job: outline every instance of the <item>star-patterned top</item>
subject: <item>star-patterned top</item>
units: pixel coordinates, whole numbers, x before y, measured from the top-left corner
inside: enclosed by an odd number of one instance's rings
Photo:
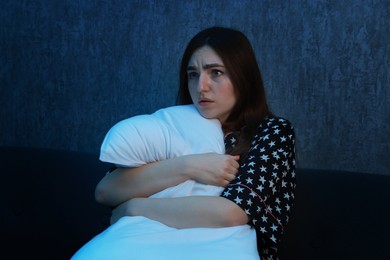
[[[278,259],[277,252],[278,244],[283,233],[283,228],[286,226],[294,199],[295,181],[295,135],[294,130],[291,124],[288,120],[281,118],[269,118],[262,122],[257,129],[256,134],[252,142],[251,147],[240,167],[235,179],[226,187],[221,196],[226,198],[232,201],[242,208],[251,219],[250,224],[256,229],[260,256],[262,260]],[[225,144],[226,148],[234,146],[239,142],[237,134],[233,133],[225,136]]]

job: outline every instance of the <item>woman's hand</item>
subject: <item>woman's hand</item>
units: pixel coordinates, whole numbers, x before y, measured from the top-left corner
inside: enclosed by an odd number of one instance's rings
[[[238,171],[239,165],[238,161],[239,157],[238,155],[234,156],[230,155],[213,153],[208,153],[206,154],[202,154],[190,155],[186,156],[188,165],[187,170],[190,178],[198,182],[205,184],[217,186],[226,187],[230,181],[234,179]]]

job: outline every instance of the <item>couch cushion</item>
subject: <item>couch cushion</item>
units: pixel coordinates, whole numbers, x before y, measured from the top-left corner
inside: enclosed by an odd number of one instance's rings
[[[389,237],[390,233],[389,221],[390,217],[390,175],[378,175],[350,172],[317,170],[299,169],[297,175],[296,203],[280,249],[281,259],[292,260],[298,259],[302,260],[359,259],[390,259]]]

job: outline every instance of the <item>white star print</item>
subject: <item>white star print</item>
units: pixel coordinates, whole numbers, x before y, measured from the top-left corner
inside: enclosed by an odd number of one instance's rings
[[[256,197],[257,194],[253,191],[252,190],[250,194],[253,198]]]
[[[252,161],[247,165],[250,166],[254,166],[256,163]]]
[[[265,176],[261,176],[259,180],[261,182],[262,182],[263,185],[266,181],[264,177]]]
[[[236,188],[236,190],[238,193],[242,193],[242,192],[244,189],[243,188],[239,186],[239,187]]]
[[[241,204],[242,200],[243,199],[240,199],[237,195],[236,199],[233,200],[237,203],[235,204]]]
[[[264,154],[261,156],[261,159],[265,161],[266,163],[269,159],[269,156]]]
[[[277,229],[278,227],[273,224],[272,224],[271,228],[273,231],[277,231]]]

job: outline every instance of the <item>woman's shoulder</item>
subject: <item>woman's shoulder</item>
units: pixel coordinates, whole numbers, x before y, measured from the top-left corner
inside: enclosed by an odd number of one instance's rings
[[[281,117],[269,117],[261,121],[255,132],[255,137],[254,135],[255,140],[272,142],[278,140],[289,140],[294,142],[295,138],[295,132],[294,128],[292,124],[288,119]]]
[[[293,130],[294,129],[292,124],[288,119],[281,117],[268,117],[261,121],[258,127],[258,131],[269,131],[273,129],[280,129]]]
[[[263,146],[275,149],[281,146],[293,146],[295,143],[295,132],[292,123],[288,119],[280,117],[270,117],[263,120],[259,125],[256,131],[251,145],[253,149],[260,145]],[[264,149],[261,150],[265,151]]]

